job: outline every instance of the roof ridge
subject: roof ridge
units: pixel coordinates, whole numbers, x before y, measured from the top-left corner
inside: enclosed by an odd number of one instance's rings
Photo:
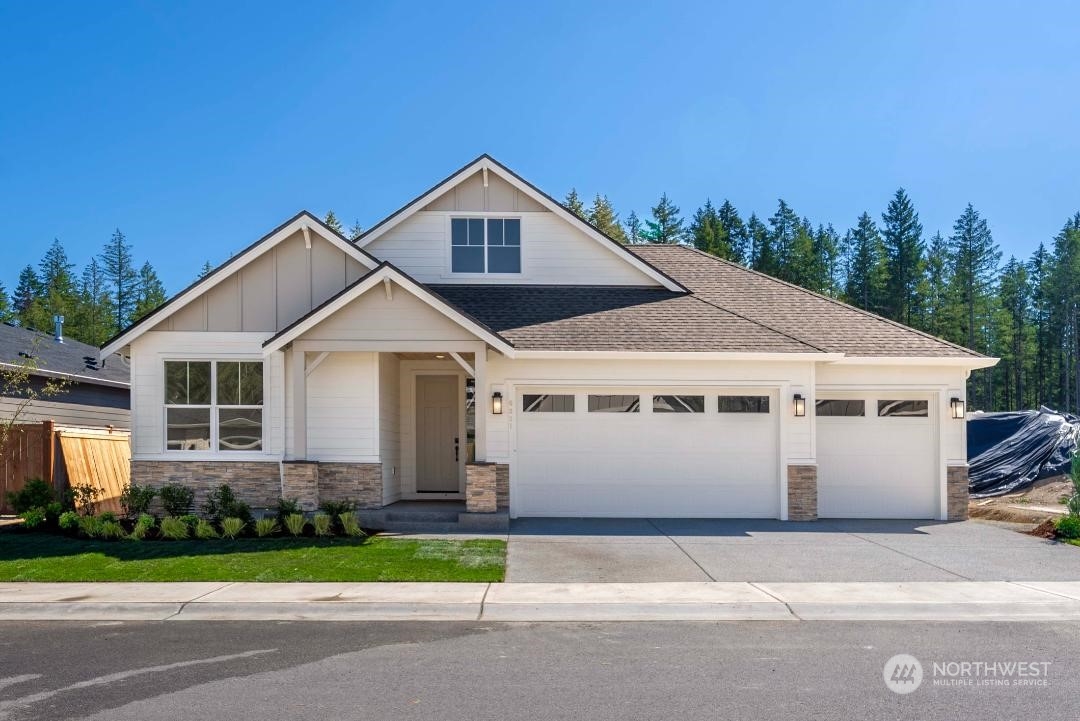
[[[925,338],[962,351],[975,357],[988,357],[973,350],[930,334],[838,300],[764,273],[707,253],[691,246],[681,245],[667,245],[663,247],[677,247],[687,250],[716,262],[753,275],[761,277],[774,283],[779,284],[854,312],[889,325],[921,336]]]

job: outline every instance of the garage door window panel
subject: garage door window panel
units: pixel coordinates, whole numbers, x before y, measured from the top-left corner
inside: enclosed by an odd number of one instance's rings
[[[860,399],[858,400],[836,399],[818,399],[815,405],[815,414],[819,417],[861,417],[865,416],[865,401]]]
[[[522,408],[525,413],[573,413],[575,409],[575,396],[567,394],[524,394]]]
[[[879,400],[877,403],[877,412],[879,417],[888,417],[897,418],[906,417],[910,418],[915,417],[920,417],[924,418],[928,417],[928,401],[924,400]]]
[[[652,408],[654,413],[688,413],[693,414],[704,413],[705,407],[705,397],[701,395],[653,395],[652,400]]]
[[[640,396],[636,395],[588,395],[588,412],[611,413],[636,413],[640,411]]]
[[[758,413],[767,414],[770,410],[769,396],[718,396],[718,412],[723,413]]]

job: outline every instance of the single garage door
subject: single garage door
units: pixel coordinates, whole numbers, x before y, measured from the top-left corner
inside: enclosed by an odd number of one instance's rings
[[[566,388],[560,389],[525,389],[517,392],[515,415],[516,452],[511,474],[511,512],[515,516],[630,517],[779,517],[777,399],[774,389],[707,390]]]
[[[819,390],[816,405],[818,476],[818,516],[824,518],[896,518],[929,519],[938,517],[938,464],[937,401],[933,395],[904,394],[895,392],[843,393]]]

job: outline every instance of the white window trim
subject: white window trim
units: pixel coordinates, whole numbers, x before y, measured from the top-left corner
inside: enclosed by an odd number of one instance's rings
[[[267,443],[268,408],[266,400],[270,391],[268,365],[261,356],[225,357],[197,357],[169,356],[160,358],[159,370],[162,383],[162,396],[167,393],[166,362],[209,363],[211,368],[210,380],[211,404],[172,404],[165,402],[164,396],[160,400],[162,407],[162,455],[173,458],[195,460],[210,458],[217,459],[265,459],[269,454],[266,449]],[[260,363],[263,367],[263,405],[218,406],[217,401],[217,364],[231,362],[236,363],[245,362]],[[210,450],[182,450],[170,449],[168,443],[168,412],[170,408],[183,409],[210,409]],[[262,421],[260,430],[262,450],[220,450],[219,445],[219,411],[222,407],[229,409],[262,411]]]
[[[526,223],[521,213],[466,211],[468,212],[450,212],[446,214],[444,227],[445,241],[445,271],[441,277],[447,279],[457,279],[514,278],[523,277],[526,273],[525,231]],[[487,219],[519,220],[521,233],[519,249],[520,257],[520,271],[516,273],[477,272],[454,272],[452,268],[453,243],[452,232],[452,223],[453,219],[484,219],[484,245],[475,247],[483,247],[485,268],[487,267]]]

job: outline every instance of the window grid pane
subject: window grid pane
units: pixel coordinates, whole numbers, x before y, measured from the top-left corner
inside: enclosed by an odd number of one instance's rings
[[[718,412],[723,413],[769,413],[770,407],[768,396],[718,396]]]
[[[858,417],[865,416],[865,400],[853,400],[819,399],[815,405],[815,415],[829,417]]]
[[[705,397],[701,395],[653,395],[653,413],[704,413],[705,407]]]
[[[168,408],[166,417],[167,425],[167,450],[210,450],[211,408]]]
[[[501,219],[489,219],[487,222],[487,241],[488,245],[503,245],[503,227],[504,221]]]
[[[483,219],[468,219],[468,244],[471,246],[484,246],[484,223]]]
[[[511,246],[520,246],[520,219],[505,219],[504,239],[505,245]]]
[[[262,409],[227,408],[218,410],[218,449],[224,451],[258,451],[262,449]]]
[[[524,394],[523,399],[523,411],[527,413],[556,413],[575,412],[574,396],[567,394]]]
[[[588,408],[589,412],[606,412],[610,413],[627,412],[631,412],[635,413],[640,411],[640,396],[636,395],[589,395],[588,402]]]
[[[452,272],[459,273],[484,273],[484,247],[460,246],[454,246],[452,249]]]
[[[488,266],[487,271],[490,273],[519,273],[521,265],[520,262],[520,246],[503,247],[494,246],[488,248]]]
[[[466,219],[455,218],[451,220],[451,225],[452,245],[459,246],[468,245],[468,227]]]
[[[928,401],[922,400],[879,400],[877,403],[878,417],[928,417]]]

